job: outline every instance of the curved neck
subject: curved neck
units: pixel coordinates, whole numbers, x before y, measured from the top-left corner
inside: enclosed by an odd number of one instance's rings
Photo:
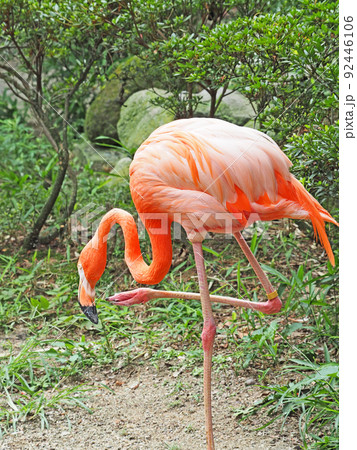
[[[157,284],[162,280],[169,270],[172,262],[172,248],[170,227],[171,223],[162,224],[160,219],[150,219],[145,221],[145,226],[149,235],[152,248],[152,261],[150,265],[146,264],[142,256],[139,241],[137,228],[134,219],[130,213],[120,209],[113,209],[106,214],[102,219],[98,228],[92,240],[92,245],[97,247],[99,251],[105,252],[105,258],[106,256],[108,234],[115,223],[119,224],[123,231],[125,243],[125,260],[132,275],[138,283],[147,284]]]

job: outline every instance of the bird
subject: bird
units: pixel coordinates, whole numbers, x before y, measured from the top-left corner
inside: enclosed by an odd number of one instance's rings
[[[78,298],[81,309],[93,323],[98,323],[98,314],[95,304],[95,286],[104,272],[107,258],[107,237],[115,223],[121,226],[125,242],[124,259],[136,283],[147,285],[158,284],[169,271],[172,261],[171,225],[174,221],[180,223],[192,245],[198,277],[199,293],[165,291],[144,287],[112,295],[106,299],[113,304],[128,306],[147,302],[155,298],[177,298],[201,301],[203,317],[202,342],[204,357],[204,406],[207,449],[214,450],[214,440],[212,422],[211,385],[212,355],[216,329],[211,303],[217,302],[239,307],[244,307],[270,314],[279,312],[282,306],[281,300],[242,235],[241,231],[256,221],[270,221],[283,218],[307,219],[312,222],[315,235],[320,241],[332,265],[334,265],[334,256],[325,229],[325,221],[339,225],[332,217],[290,172],[291,162],[271,137],[253,128],[243,127],[216,118],[193,118],[176,120],[161,126],[148,137],[137,150],[129,169],[131,195],[139,216],[149,235],[152,251],[152,259],[149,265],[145,262],[141,253],[136,223],[132,215],[123,209],[114,208],[105,214],[92,238],[83,249],[78,260],[79,285]],[[231,234],[239,244],[266,292],[267,299],[263,301],[251,301],[209,294],[203,254],[202,243],[209,233]]]

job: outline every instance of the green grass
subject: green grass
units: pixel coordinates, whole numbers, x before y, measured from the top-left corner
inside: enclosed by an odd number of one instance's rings
[[[63,405],[78,406],[89,410],[84,403],[84,395],[91,387],[79,384],[69,387],[62,387],[63,382],[85,364],[87,354],[83,354],[83,349],[76,343],[67,341],[51,340],[42,341],[35,337],[27,340],[19,351],[10,351],[9,356],[1,358],[0,380],[1,390],[4,394],[0,404],[0,421],[2,430],[5,430],[11,426],[15,431],[18,422],[30,418],[39,417],[41,428],[48,427],[47,414],[52,408],[63,409]]]
[[[300,375],[301,380],[284,385],[275,385],[261,386],[271,393],[251,407],[245,410],[235,409],[236,416],[242,420],[264,408],[269,419],[259,430],[265,428],[278,419],[282,419],[282,428],[289,415],[297,414],[299,418],[299,429],[303,448],[316,448],[333,449],[338,448],[339,403],[338,392],[338,362],[330,362],[327,346],[325,355],[328,362],[320,363],[313,362],[307,359],[291,359],[289,364],[285,366],[284,374]]]

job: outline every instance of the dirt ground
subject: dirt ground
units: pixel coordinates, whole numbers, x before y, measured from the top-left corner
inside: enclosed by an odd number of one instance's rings
[[[111,370],[99,369],[88,371],[84,381],[91,381],[95,389],[89,392],[86,403],[92,410],[92,414],[84,410],[78,408],[64,412],[53,411],[48,414],[50,429],[41,430],[37,419],[19,425],[16,432],[5,435],[0,443],[0,449],[113,449],[192,450],[205,449],[204,414],[202,392],[202,375],[196,377],[187,372],[172,372],[164,363],[159,370],[151,366],[137,364],[125,367],[114,374]],[[300,448],[297,419],[290,417],[281,430],[281,423],[277,422],[260,431],[254,429],[266,422],[269,418],[256,415],[241,423],[236,419],[233,410],[250,406],[264,395],[264,391],[256,385],[254,378],[238,377],[233,373],[220,371],[214,374],[213,395],[213,413],[216,450],[250,449],[248,450],[268,449],[287,450]],[[100,386],[105,383],[113,392]]]

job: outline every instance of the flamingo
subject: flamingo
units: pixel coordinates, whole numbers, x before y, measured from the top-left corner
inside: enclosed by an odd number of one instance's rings
[[[172,260],[172,246],[170,229],[172,222],[180,223],[192,244],[199,282],[199,293],[172,292],[143,288],[113,295],[107,299],[114,304],[128,306],[146,302],[155,298],[201,299],[203,318],[202,344],[204,353],[204,405],[207,449],[215,449],[212,426],[211,383],[212,355],[216,329],[211,303],[216,302],[248,308],[268,314],[278,313],[282,306],[282,302],[241,234],[242,230],[256,220],[269,221],[282,218],[309,219],[326,252],[330,261],[334,266],[334,258],[325,229],[325,222],[337,223],[331,216],[288,170],[292,164],[274,141],[264,133],[250,128],[238,126],[218,119],[196,118],[174,121],[158,128],[144,142],[137,151],[130,167],[130,187],[132,197],[140,218],[144,224],[150,238],[152,249],[152,262],[148,265],[144,260],[141,253],[136,224],[131,214],[121,209],[113,209],[104,215],[94,235],[81,252],[78,263],[79,281],[79,302],[82,310],[93,323],[98,323],[98,316],[95,304],[95,286],[105,270],[107,255],[107,237],[113,225],[118,223],[123,231],[125,242],[125,260],[134,279],[140,284],[151,285],[159,283],[169,271]],[[262,303],[209,294],[201,241],[210,233],[229,233],[234,236],[266,291],[267,300]]]

